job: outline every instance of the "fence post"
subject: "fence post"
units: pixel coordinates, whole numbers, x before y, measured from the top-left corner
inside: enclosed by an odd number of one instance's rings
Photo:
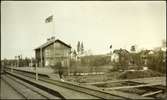
[[[37,63],[35,67],[36,76],[36,80],[38,80],[38,76],[37,69]]]
[[[13,72],[13,68],[11,66],[11,72]]]

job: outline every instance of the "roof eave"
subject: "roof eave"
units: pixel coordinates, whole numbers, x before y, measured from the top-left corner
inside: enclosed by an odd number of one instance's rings
[[[72,47],[69,45],[58,39],[56,40],[55,40],[46,45],[47,46],[42,47],[42,45],[37,48],[33,49],[36,50],[37,50],[41,48],[44,48],[54,42],[59,41],[60,42],[71,49]]]

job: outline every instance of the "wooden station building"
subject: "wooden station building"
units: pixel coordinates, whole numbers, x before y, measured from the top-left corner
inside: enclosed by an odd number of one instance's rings
[[[35,55],[37,62],[38,66],[40,67],[49,66],[53,66],[57,64],[57,62],[61,62],[62,63],[62,67],[69,67],[70,65],[70,58],[71,46],[58,39],[55,39],[55,37],[50,37],[52,38],[47,39],[47,42],[40,46],[35,49]]]

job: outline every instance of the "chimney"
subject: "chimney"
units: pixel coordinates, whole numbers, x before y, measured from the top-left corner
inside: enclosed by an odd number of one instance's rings
[[[51,38],[47,38],[47,42],[54,41],[55,39],[55,37],[53,35]]]
[[[55,37],[53,36],[52,35],[51,40],[55,40]]]
[[[50,41],[50,38],[47,38],[47,42]]]

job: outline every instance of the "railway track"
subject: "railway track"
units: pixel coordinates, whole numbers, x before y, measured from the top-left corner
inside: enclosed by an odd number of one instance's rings
[[[11,88],[10,84],[6,82],[6,81],[1,78],[1,85],[0,92],[1,90],[0,94],[0,98],[3,99],[25,99],[23,95],[21,94],[16,90],[12,87]]]
[[[65,89],[71,90],[77,92],[78,92],[82,95],[83,94],[88,96],[92,96],[96,98],[105,99],[136,99],[134,98],[143,99],[149,99],[146,97],[136,95],[135,96],[132,94],[130,94],[127,96],[121,94],[117,94],[117,92],[109,93],[111,92],[104,91],[97,88],[92,88],[80,85],[81,84],[76,84],[68,82],[62,82],[57,80],[53,80],[44,75],[39,74],[39,78],[38,81],[40,81],[55,85],[56,86],[63,87]],[[35,78],[35,74],[30,72],[21,71],[14,69],[13,68],[12,73],[10,69],[9,69],[5,71],[7,72],[6,73],[10,74],[10,75],[14,76],[23,80],[25,80],[25,76],[30,78],[33,79]],[[19,75],[21,74],[22,76]],[[27,79],[26,81],[28,81]]]
[[[5,84],[6,83],[11,87],[20,95],[25,99],[50,99],[51,97],[55,99],[60,99],[59,97],[53,96],[49,94],[48,94],[45,92],[35,87],[20,80],[14,77],[9,75],[5,75],[5,77],[3,74],[2,78],[4,82],[5,80]]]
[[[21,99],[26,99],[26,97],[19,91],[14,86],[13,87],[11,83],[8,82],[6,79],[4,79],[3,77],[1,77],[1,81],[3,82],[1,84],[3,83],[4,84],[6,85],[5,90],[6,91],[6,88],[7,86],[12,89],[12,91],[15,91],[13,93],[15,93],[15,94],[12,94],[13,97],[14,97],[15,99],[18,99],[21,98]],[[5,96],[4,97],[2,96],[2,98],[1,99],[7,99],[7,96],[5,97]],[[8,90],[9,91],[9,90]],[[11,91],[11,90],[10,91]],[[7,94],[7,93],[6,93]]]

